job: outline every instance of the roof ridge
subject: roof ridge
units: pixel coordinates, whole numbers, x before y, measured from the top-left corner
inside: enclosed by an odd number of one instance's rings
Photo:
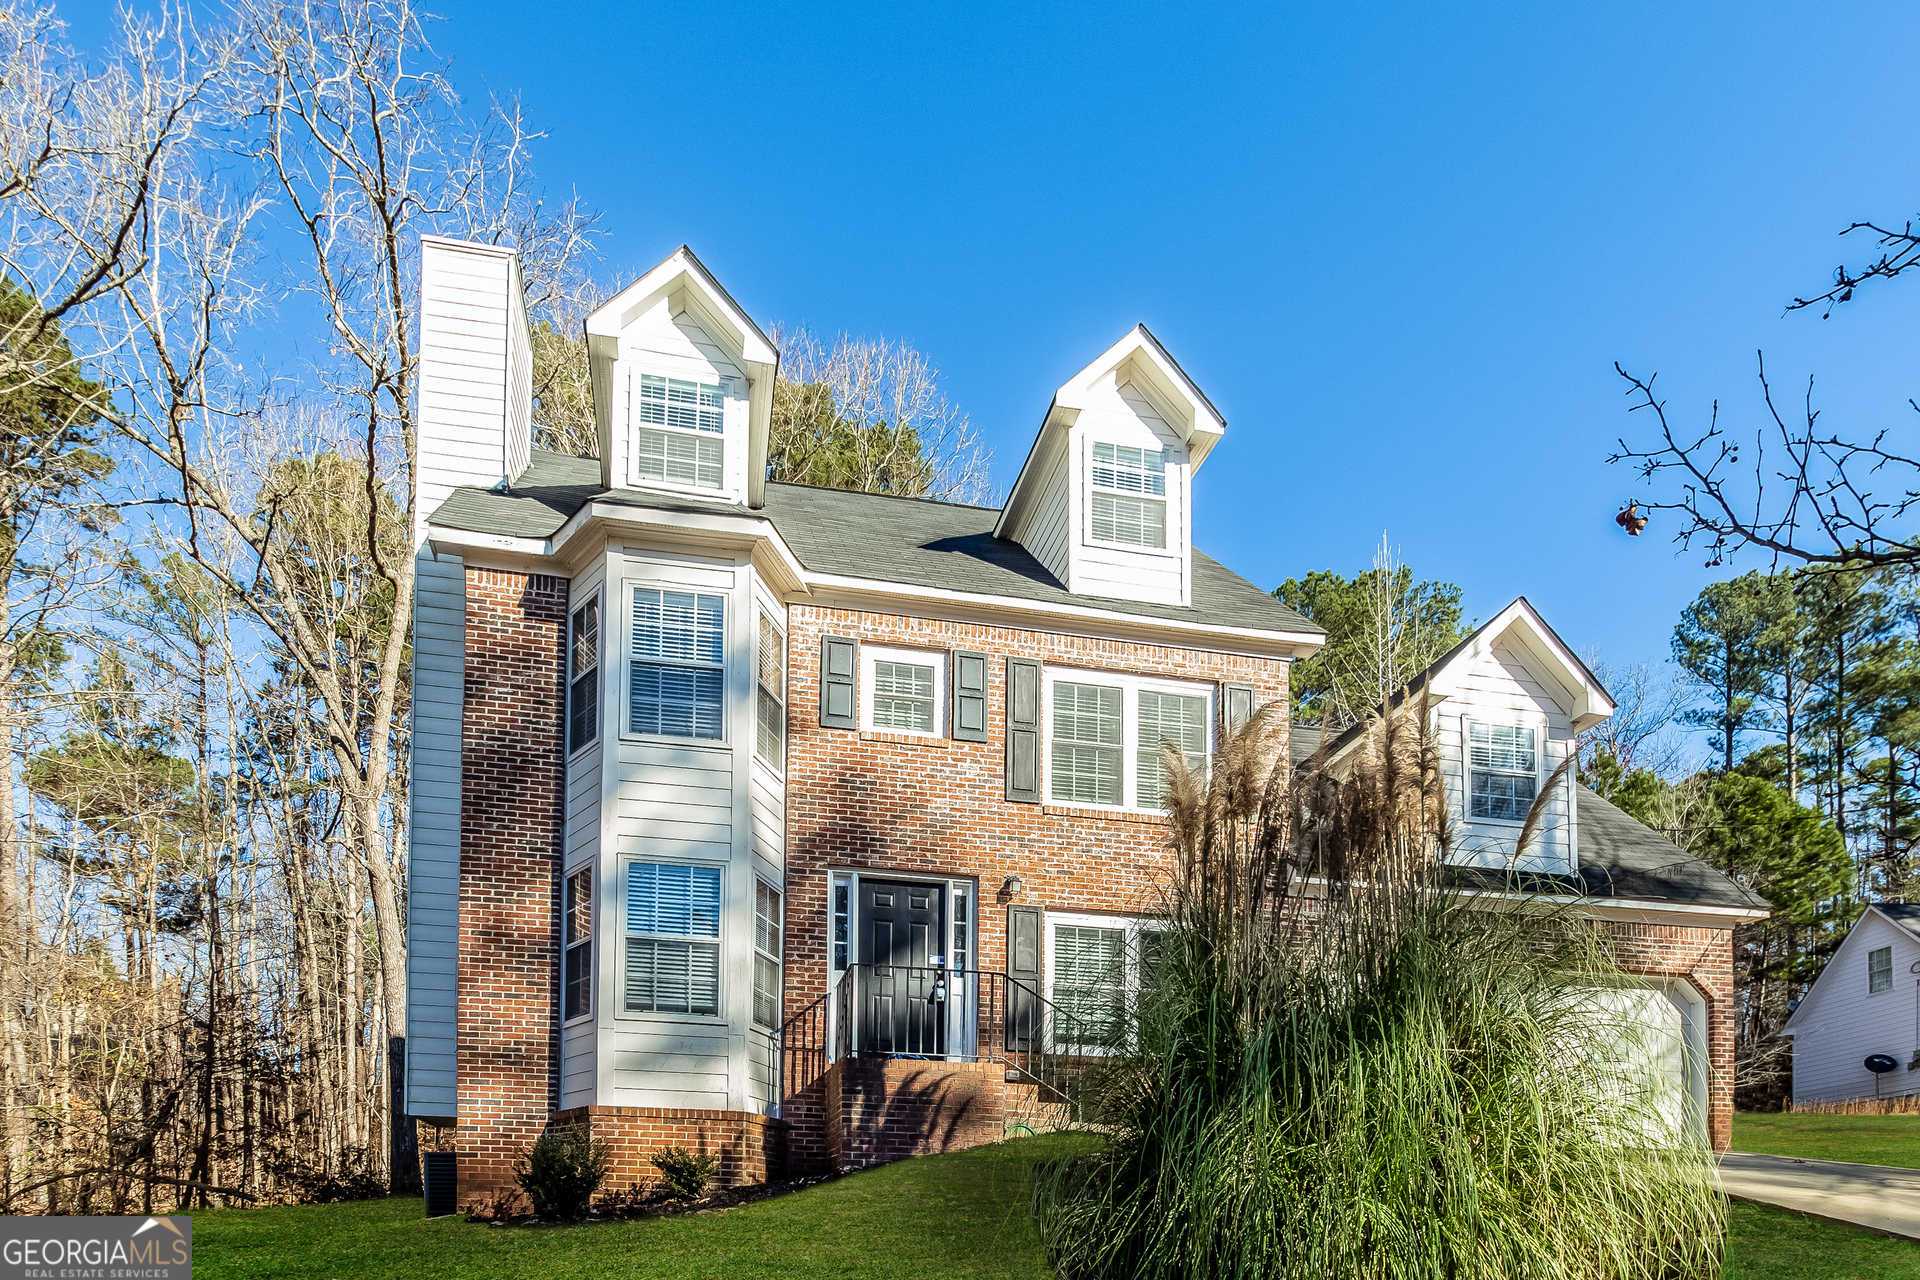
[[[1005,508],[980,504],[956,502],[944,499],[842,488],[837,486],[804,484],[796,482],[768,480],[769,489],[774,487],[846,494],[859,497],[881,498],[924,505],[952,507],[962,509],[998,513]]]

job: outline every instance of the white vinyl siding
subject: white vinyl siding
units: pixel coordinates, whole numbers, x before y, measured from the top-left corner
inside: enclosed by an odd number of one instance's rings
[[[1920,1094],[1920,1071],[1899,1070],[1879,1076],[1863,1065],[1870,1054],[1885,1054],[1904,1064],[1920,1056],[1920,942],[1909,928],[1869,905],[1802,999],[1787,1028],[1793,1048],[1792,1079],[1794,1104]],[[1885,974],[1888,987],[1875,991],[1876,968]]]
[[[723,738],[725,599],[719,595],[636,586],[632,591],[631,654],[629,673],[628,731],[643,735],[717,740]]]
[[[1053,687],[1053,730],[1051,750],[1051,797],[1063,803],[1123,806],[1122,689],[1112,687],[1058,682]]]
[[[1163,742],[1179,750],[1189,772],[1198,775],[1205,772],[1209,719],[1207,698],[1143,690],[1138,694],[1137,775],[1137,805],[1143,808],[1162,808],[1164,798],[1165,766],[1160,752]]]
[[[1516,822],[1523,821],[1536,795],[1539,767],[1536,730],[1530,727],[1468,722],[1468,770],[1470,778],[1469,818]]]
[[[721,874],[719,868],[634,862],[627,865],[625,985],[623,1003],[624,1011],[713,1015],[720,1011]]]

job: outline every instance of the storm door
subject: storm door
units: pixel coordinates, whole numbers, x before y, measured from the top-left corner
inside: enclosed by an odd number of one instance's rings
[[[947,990],[942,939],[946,937],[945,888],[940,885],[863,880],[859,880],[859,949],[860,978],[859,1049],[865,1053],[944,1056],[947,1043]]]

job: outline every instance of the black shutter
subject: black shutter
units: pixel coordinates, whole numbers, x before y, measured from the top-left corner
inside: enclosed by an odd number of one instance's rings
[[[1042,671],[1040,663],[1009,658],[1007,664],[1006,799],[1013,802],[1036,803],[1040,801],[1040,771],[1039,767]]]
[[[1224,689],[1225,726],[1228,735],[1238,732],[1252,718],[1254,707],[1254,691],[1251,686],[1231,684],[1225,684]]]
[[[984,654],[957,650],[952,653],[952,699],[951,714],[952,736],[956,741],[987,742],[988,661]]]
[[[823,637],[821,660],[820,719],[821,727],[852,729],[857,727],[857,641],[836,637]]]
[[[1025,1053],[1032,1048],[1040,1014],[1039,1001],[1042,988],[1041,961],[1041,911],[1035,906],[1009,906],[1008,911],[1007,940],[1007,972],[1010,980],[1007,1007],[1006,1049]]]

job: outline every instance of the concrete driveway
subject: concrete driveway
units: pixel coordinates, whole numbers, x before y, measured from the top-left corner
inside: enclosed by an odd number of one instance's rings
[[[1920,1170],[1728,1151],[1719,1158],[1720,1179],[1727,1195],[1865,1228],[1885,1234],[1920,1241]]]

